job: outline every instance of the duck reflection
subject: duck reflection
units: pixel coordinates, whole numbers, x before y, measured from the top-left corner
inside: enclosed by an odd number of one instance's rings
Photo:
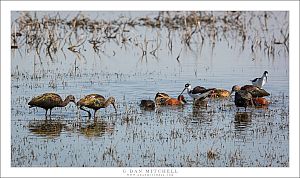
[[[203,113],[206,109],[207,111],[208,101],[206,100],[195,100],[193,103],[193,112],[192,110],[193,117],[199,117],[203,116]]]
[[[30,121],[28,127],[30,132],[34,134],[39,136],[50,137],[56,137],[60,136],[60,134],[64,125],[61,120],[53,120],[49,119],[51,120],[44,120]]]
[[[251,119],[252,121],[251,114],[250,112],[236,112],[235,117],[234,124],[236,132],[237,131],[244,131],[250,124],[251,126]]]
[[[195,100],[193,104],[193,110],[194,108],[199,109],[207,109],[208,104],[208,100]]]
[[[193,118],[192,123],[210,123],[212,121],[212,117],[210,117],[208,112],[207,110],[207,106],[208,102],[206,101],[202,101],[200,102],[195,102],[193,103],[192,118]]]
[[[101,137],[106,133],[112,133],[114,130],[114,126],[109,124],[106,122],[102,120],[95,120],[91,122],[89,121],[88,121],[85,123],[81,123],[79,127],[79,132],[83,135],[88,138],[97,137]]]

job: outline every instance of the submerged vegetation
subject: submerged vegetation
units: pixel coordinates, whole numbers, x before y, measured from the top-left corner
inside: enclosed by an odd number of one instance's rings
[[[105,50],[110,43],[116,43],[119,48],[138,48],[142,57],[149,54],[157,58],[157,53],[160,49],[167,50],[178,53],[177,61],[180,59],[180,54],[182,49],[188,49],[192,51],[198,48],[202,48],[205,43],[210,44],[211,48],[214,48],[215,44],[224,40],[231,49],[237,42],[240,50],[244,50],[246,47],[251,48],[252,53],[257,53],[257,51],[262,51],[270,57],[277,53],[288,52],[289,48],[289,28],[288,23],[279,21],[277,16],[286,16],[283,18],[288,18],[288,12],[273,12],[269,11],[261,12],[242,12],[238,11],[220,12],[167,12],[161,11],[151,17],[146,16],[133,18],[121,16],[113,20],[108,20],[100,19],[98,16],[93,19],[81,12],[73,17],[63,15],[59,12],[54,13],[54,15],[45,15],[39,18],[36,13],[26,12],[19,12],[19,17],[12,24],[12,32],[11,36],[13,49],[25,47],[26,52],[35,51],[40,59],[43,53],[52,61],[58,51],[64,54],[66,49],[76,54],[78,58],[84,58],[83,51],[90,47],[97,55],[110,55],[114,56],[117,50],[113,50],[111,55]],[[143,27],[151,29],[151,33],[137,33]],[[181,49],[180,52],[174,50],[174,46],[179,40],[181,47],[175,47]]]

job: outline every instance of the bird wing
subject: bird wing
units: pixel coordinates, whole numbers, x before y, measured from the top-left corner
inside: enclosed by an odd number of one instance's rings
[[[243,90],[241,90],[236,93],[239,94],[241,98],[245,99],[246,100],[251,100],[252,98],[252,96],[250,92]]]
[[[213,90],[208,90],[210,91],[207,91],[203,93],[201,93],[201,94],[197,96],[197,100],[202,100],[209,96],[212,91]]]
[[[193,94],[203,93],[207,91],[207,89],[203,87],[199,86],[194,87],[196,88],[192,88],[194,89],[190,92]]]
[[[62,101],[61,97],[57,94],[53,93],[45,93],[43,94],[35,97],[27,104],[33,106],[46,107],[50,107],[48,108],[54,107],[60,104]]]
[[[263,89],[261,89],[257,87],[256,88],[250,91],[249,91],[253,97],[260,97],[269,96],[270,94],[266,91]]]
[[[155,99],[156,104],[161,105],[165,105],[167,101],[168,100],[171,98],[161,98],[159,97]]]
[[[170,96],[168,94],[164,93],[162,93],[158,92],[155,97],[155,99],[158,98],[170,98]]]
[[[223,89],[213,89],[213,91],[211,95],[215,94],[217,97],[228,97],[230,95],[230,91]]]
[[[250,85],[246,85],[242,87],[241,90],[244,90],[250,93],[252,93],[250,94],[254,97],[260,97],[269,96],[270,94],[266,91],[263,89],[256,86]]]
[[[243,85],[245,86],[241,87],[241,90],[244,90],[249,91],[255,89],[253,88],[258,88],[256,86],[252,85]]]
[[[93,107],[103,104],[105,102],[105,98],[101,95],[97,94],[92,94],[85,96],[86,97],[80,99],[77,103],[77,105],[89,107]]]
[[[58,94],[52,93],[45,93],[43,94],[42,94],[33,98],[32,99],[28,104],[32,104],[37,103],[48,101],[53,102],[61,100],[61,98]]]
[[[105,100],[105,99],[102,95],[96,94],[90,94],[85,97],[86,98],[87,98],[94,99],[92,98],[100,100]]]
[[[256,78],[252,80],[250,81],[252,82],[256,82],[261,78]]]

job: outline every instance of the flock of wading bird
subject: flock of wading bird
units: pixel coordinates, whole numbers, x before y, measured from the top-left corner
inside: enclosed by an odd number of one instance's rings
[[[183,90],[177,98],[172,98],[167,94],[158,92],[155,97],[155,101],[151,100],[141,100],[140,107],[144,109],[150,110],[154,110],[156,106],[181,106],[187,103],[183,95],[183,91],[187,90],[187,94],[194,99],[194,104],[201,103],[204,99],[209,98],[226,98],[231,96],[235,91],[234,102],[237,107],[244,107],[246,112],[246,107],[257,107],[268,106],[269,101],[263,97],[271,95],[261,87],[267,82],[268,71],[265,71],[262,76],[262,77],[251,80],[252,85],[246,85],[241,87],[237,85],[233,85],[231,92],[225,89],[209,88],[209,89],[199,86],[192,88],[191,84],[185,84],[185,88]],[[98,94],[90,94],[82,98],[76,103],[74,95],[68,95],[64,101],[58,94],[52,93],[45,93],[41,95],[36,97],[35,97],[28,103],[29,107],[39,107],[46,110],[45,116],[50,108],[50,117],[51,115],[51,110],[56,107],[65,107],[68,103],[72,102],[76,104],[78,108],[82,110],[87,112],[89,119],[91,116],[90,109],[94,110],[94,119],[97,111],[101,108],[105,108],[111,104],[117,113],[115,102],[115,97],[110,97],[106,99],[102,96]]]

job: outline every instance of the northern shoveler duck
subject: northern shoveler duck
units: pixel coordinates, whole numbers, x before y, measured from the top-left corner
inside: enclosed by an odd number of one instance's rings
[[[267,81],[267,77],[268,73],[269,72],[265,71],[262,76],[263,77],[257,78],[256,78],[252,80],[251,81],[253,85],[258,87],[261,88],[262,88],[263,84],[264,86]]]
[[[253,85],[246,85],[242,87],[240,87],[237,85],[234,86],[241,89],[239,90],[244,90],[249,92],[254,97],[263,97],[271,95],[266,91],[263,89]]]
[[[115,105],[115,98],[113,97],[109,97],[107,100],[102,96],[98,94],[92,94],[85,96],[86,97],[80,99],[77,103],[77,106],[82,110],[88,112],[88,116],[90,119],[91,115],[90,111],[89,111],[84,108],[89,108],[94,110],[94,117],[95,119],[96,112],[101,108],[105,108],[111,104],[114,108],[116,113],[117,111]]]
[[[166,101],[165,105],[169,105],[176,106],[183,105],[187,103],[183,95],[179,95],[176,100],[176,98],[171,98],[167,100]]]
[[[253,102],[251,93],[245,90],[240,90],[242,89],[238,86],[236,85],[232,87],[232,89],[231,93],[235,92],[235,96],[234,101],[236,106],[239,107],[244,107],[246,112],[246,108],[249,106],[254,106],[254,103]]]
[[[28,104],[29,106],[29,108],[34,107],[39,107],[45,109],[46,111],[45,115],[47,116],[47,112],[49,108],[50,110],[50,115],[51,117],[51,112],[54,107],[64,107],[70,102],[76,103],[75,102],[75,97],[71,95],[67,96],[64,101],[58,94],[52,93],[44,93],[44,94],[34,97],[31,100]]]
[[[141,102],[139,106],[145,110],[154,110],[155,108],[155,102],[151,100],[141,100]]]
[[[230,91],[223,89],[213,89],[210,95],[210,97],[217,98],[225,98],[230,96],[231,95]]]
[[[189,83],[185,84],[185,88],[183,90],[180,95],[182,95],[182,94],[186,89],[188,94],[188,95],[194,99],[195,100],[202,100],[209,96],[212,92],[215,89],[207,89],[203,87],[199,86],[197,86],[192,89],[192,88],[191,84],[187,84]]]

